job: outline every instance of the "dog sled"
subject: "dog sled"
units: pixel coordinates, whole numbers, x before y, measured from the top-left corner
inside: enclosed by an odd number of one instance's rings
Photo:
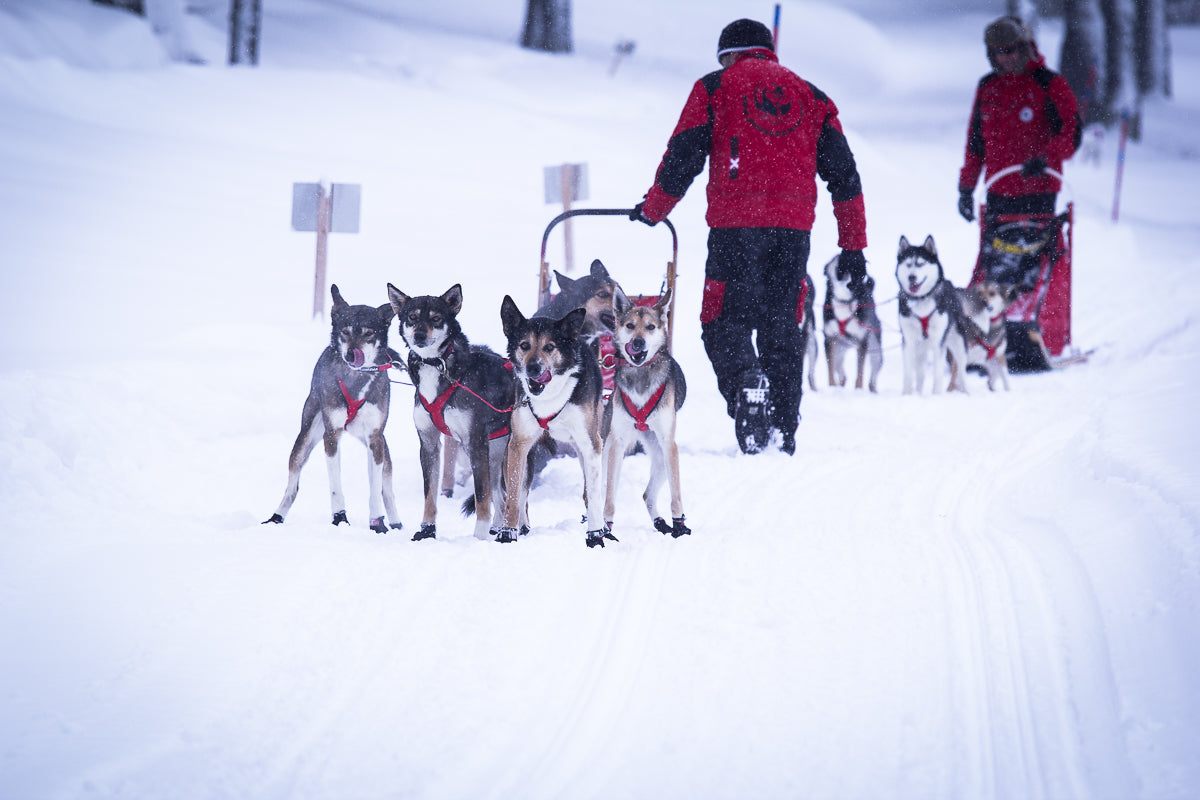
[[[1071,347],[1071,313],[1073,202],[1067,202],[1064,212],[1051,214],[989,214],[985,204],[980,207],[980,247],[977,261],[968,285],[972,286],[988,280],[1018,287],[1018,296],[1006,311],[1007,357],[1009,373],[1028,373],[1045,371],[1085,360],[1087,356]],[[998,179],[1021,169],[1019,164],[998,171],[985,185],[985,190]],[[1064,176],[1048,168],[1048,173],[1061,180]]]
[[[547,249],[549,238],[555,227],[569,219],[581,216],[598,216],[619,217],[628,222],[633,209],[573,209],[561,213],[549,222],[543,234],[541,246],[537,307],[544,308],[554,297],[551,286],[551,268],[547,258]],[[636,305],[654,306],[669,289],[674,297],[678,248],[678,236],[671,221],[665,218],[661,223],[671,235],[671,257],[666,266],[666,271],[656,294],[634,294],[622,286],[629,300]],[[606,402],[613,393],[616,357],[612,334],[608,332],[599,337],[601,370],[603,375]],[[672,302],[668,310],[668,347],[673,338],[676,303]]]
[[[542,237],[537,302],[537,308],[542,309],[556,296],[551,287],[551,267],[547,259],[547,250],[549,238],[554,228],[570,218],[582,216],[597,216],[620,217],[628,222],[633,209],[573,209],[557,215],[547,226]],[[626,292],[628,299],[638,305],[654,306],[668,289],[674,290],[678,249],[678,237],[672,222],[664,219],[662,223],[670,234],[672,243],[671,256],[657,294],[633,294]],[[611,332],[599,336],[599,357],[604,386],[604,397],[606,402],[611,398],[615,385],[616,353]],[[455,485],[460,482],[456,464],[458,448],[453,439],[445,439],[442,479],[442,495],[452,497]],[[668,347],[673,336],[675,304],[673,301],[668,311]],[[562,445],[563,455],[570,447]],[[554,455],[558,455],[556,445]]]

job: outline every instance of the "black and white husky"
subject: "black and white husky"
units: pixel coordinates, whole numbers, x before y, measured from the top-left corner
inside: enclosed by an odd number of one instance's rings
[[[526,318],[510,296],[504,298],[500,314],[507,343],[507,353],[517,380],[517,401],[510,418],[511,434],[505,472],[506,491],[504,521],[497,541],[513,542],[525,520],[529,482],[528,457],[532,446],[546,436],[572,445],[579,458],[583,471],[587,526],[586,542],[589,547],[603,546],[608,534],[603,520],[602,447],[602,374],[595,353],[582,336],[587,310],[581,306],[557,320],[541,317]]]
[[[618,362],[615,370],[613,399],[605,408],[607,434],[604,445],[607,477],[604,514],[607,528],[611,526],[615,510],[615,499],[622,461],[639,441],[651,457],[650,477],[642,498],[656,530],[676,538],[692,533],[685,523],[681,492],[678,449],[675,438],[677,413],[686,398],[686,384],[682,370],[668,351],[668,311],[672,294],[669,288],[652,307],[634,305],[622,296],[618,301],[614,341]],[[668,523],[657,512],[657,495],[664,482],[669,484],[672,521]]]
[[[865,366],[869,361],[870,369],[868,384],[870,392],[877,392],[877,378],[883,362],[881,334],[882,327],[876,309],[873,295],[874,281],[869,275],[865,276],[862,287],[857,293],[850,288],[851,277],[846,270],[839,268],[840,256],[835,256],[823,267],[826,278],[826,297],[823,312],[823,331],[830,386],[846,386],[844,363],[845,355],[852,350],[857,354],[857,372],[855,388],[863,388]]]
[[[436,537],[437,502],[441,475],[439,456],[443,436],[460,444],[467,453],[474,481],[473,509],[476,517],[475,537],[486,538],[490,529],[500,527],[503,504],[503,465],[509,437],[509,418],[516,386],[502,356],[485,348],[471,347],[457,319],[464,298],[458,283],[441,296],[408,296],[389,283],[387,287],[390,302],[397,315],[400,333],[409,349],[407,367],[415,388],[413,417],[420,443],[420,460],[424,489],[424,510],[420,530],[413,536],[414,541]]]
[[[332,299],[330,344],[322,353],[314,367],[309,394],[303,406],[300,431],[290,453],[288,483],[282,500],[275,512],[265,523],[282,523],[298,494],[300,473],[317,443],[323,441],[329,482],[333,524],[348,523],[340,475],[340,438],[346,432],[368,447],[369,503],[370,527],[378,533],[387,533],[384,512],[395,530],[402,527],[394,505],[391,458],[384,433],[390,407],[390,382],[385,372],[399,357],[388,346],[388,331],[393,314],[391,306],[348,305],[337,286],[331,288]]]
[[[950,389],[966,386],[960,375],[966,364],[962,311],[957,291],[945,277],[932,235],[927,237],[921,246],[912,246],[905,236],[900,236],[895,277],[899,285],[899,324],[901,330],[904,368],[903,394],[922,393],[927,368],[931,367],[932,393],[941,393],[945,386],[944,370],[950,360]]]

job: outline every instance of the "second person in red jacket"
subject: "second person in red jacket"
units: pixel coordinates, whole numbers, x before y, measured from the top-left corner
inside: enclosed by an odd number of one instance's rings
[[[778,63],[770,31],[762,23],[742,18],[725,27],[719,38],[717,57],[722,68],[695,82],[649,191],[630,217],[653,225],[667,217],[708,161],[707,220],[710,229],[701,317],[703,341],[743,453],[763,450],[772,429],[779,431],[781,450],[793,454],[799,415],[805,335],[798,323],[798,299],[805,276],[817,200],[816,176],[821,176],[831,194],[841,250],[838,269],[850,273],[854,285],[865,292],[865,214],[860,177],[831,98]]]

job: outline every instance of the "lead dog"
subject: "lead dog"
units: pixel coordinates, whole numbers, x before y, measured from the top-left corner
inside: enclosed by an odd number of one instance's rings
[[[845,386],[844,358],[847,352],[854,350],[857,355],[857,374],[855,388],[863,388],[865,366],[869,361],[870,369],[868,384],[870,392],[877,392],[877,377],[882,365],[881,323],[877,314],[873,297],[874,281],[869,275],[865,276],[862,290],[856,293],[850,287],[850,275],[840,267],[840,256],[835,256],[823,267],[826,278],[826,299],[823,312],[823,330],[830,386]]]
[[[424,509],[421,527],[412,540],[435,538],[440,475],[439,456],[443,436],[465,447],[474,482],[473,509],[476,517],[475,537],[486,538],[491,528],[499,528],[503,503],[503,465],[509,437],[508,420],[515,392],[512,376],[501,356],[485,348],[472,348],[457,319],[464,298],[459,283],[440,296],[410,297],[389,283],[387,287],[389,300],[398,317],[400,333],[410,351],[406,364],[415,389],[413,417],[420,443],[420,460],[424,490]]]
[[[981,367],[986,372],[989,390],[994,391],[997,382],[1001,383],[1005,391],[1010,390],[1006,355],[1007,339],[1006,311],[1018,295],[1019,287],[985,281],[959,292],[960,304],[967,324],[965,340],[967,365]]]
[[[677,413],[686,398],[686,384],[682,370],[668,351],[667,323],[671,292],[669,288],[652,307],[636,306],[622,297],[617,304],[617,322],[614,340],[617,357],[613,400],[606,407],[608,433],[604,445],[607,475],[604,517],[610,530],[615,510],[615,497],[622,461],[635,443],[640,442],[651,457],[650,477],[643,498],[654,527],[677,538],[692,532],[686,525],[681,495],[678,450],[675,438]],[[657,496],[664,480],[670,485],[672,523],[668,523],[657,513]]]
[[[340,476],[340,437],[347,432],[368,447],[369,501],[370,528],[385,534],[384,511],[394,530],[403,527],[395,510],[392,483],[392,463],[384,433],[390,406],[390,382],[383,373],[399,356],[388,347],[388,331],[393,313],[391,306],[348,305],[337,286],[332,285],[331,340],[314,366],[309,393],[302,410],[301,427],[290,454],[288,483],[282,500],[274,514],[263,523],[282,523],[298,495],[300,473],[318,441],[323,441],[329,482],[333,525],[348,523]]]
[[[526,508],[529,488],[528,459],[532,446],[546,437],[572,444],[582,464],[587,527],[586,544],[590,547],[603,546],[605,538],[616,541],[606,529],[602,515],[602,375],[594,353],[581,336],[587,310],[579,307],[557,320],[542,317],[526,318],[509,295],[502,301],[501,316],[510,360],[517,380],[517,400],[510,419],[511,433],[505,471],[506,494],[504,519],[497,540],[503,542],[515,541]]]
[[[932,368],[932,390],[934,394],[943,392],[944,372],[949,358],[951,364],[950,388],[965,388],[965,381],[957,380],[965,365],[965,346],[961,305],[955,287],[945,278],[932,235],[928,236],[921,246],[913,246],[901,235],[897,257],[896,278],[899,285],[899,322],[901,331],[904,368],[903,394],[922,393],[927,366]]]

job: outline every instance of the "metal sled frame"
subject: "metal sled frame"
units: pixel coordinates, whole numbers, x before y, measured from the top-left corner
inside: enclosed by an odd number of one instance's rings
[[[980,205],[980,246],[976,264],[968,285],[973,286],[988,279],[984,256],[989,230],[987,221],[1005,224],[1026,224],[1031,228],[1054,226],[1059,216],[1065,219],[1036,256],[1040,259],[1036,282],[1009,310],[1006,319],[1008,345],[1006,353],[1011,373],[1046,371],[1053,368],[1071,342],[1071,294],[1072,272],[1073,202],[1067,202],[1064,214],[1004,215],[987,219],[986,205]],[[1019,164],[998,171],[985,185],[985,191],[998,179],[1021,169]],[[1048,174],[1063,180],[1061,173],[1047,169]]]
[[[634,209],[573,209],[560,214],[550,221],[544,232],[541,244],[540,265],[537,307],[541,308],[552,299],[550,276],[551,269],[546,259],[547,244],[551,233],[558,224],[570,218],[578,216],[614,216],[623,217],[628,220]],[[674,226],[667,218],[660,223],[669,231],[672,241],[671,259],[667,264],[663,287],[671,291],[674,298],[678,249],[678,237]],[[657,295],[645,295],[629,296],[632,301],[639,305],[652,305],[661,298],[661,293]],[[673,340],[675,311],[677,303],[673,300],[668,311],[668,347]]]

